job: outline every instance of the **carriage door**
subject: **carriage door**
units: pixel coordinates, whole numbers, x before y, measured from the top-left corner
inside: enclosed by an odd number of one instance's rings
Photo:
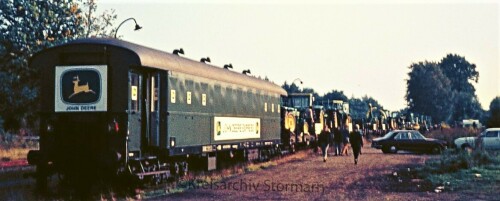
[[[131,70],[129,73],[129,109],[128,113],[129,119],[129,139],[128,144],[129,156],[134,157],[139,157],[143,155],[142,151],[146,151],[153,147],[157,147],[159,146],[160,106],[160,95],[159,97],[160,79],[159,73],[155,72],[147,72],[135,70]]]
[[[129,157],[140,157],[141,143],[142,139],[144,135],[143,134],[146,130],[143,124],[146,120],[145,115],[146,107],[144,99],[147,89],[144,83],[144,78],[143,74],[138,71],[132,70],[129,73],[129,96],[128,123],[128,135],[127,148]]]

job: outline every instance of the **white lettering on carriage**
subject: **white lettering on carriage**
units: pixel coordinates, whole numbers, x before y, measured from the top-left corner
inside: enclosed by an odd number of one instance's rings
[[[66,109],[66,111],[80,111],[80,108],[77,106],[68,106]]]

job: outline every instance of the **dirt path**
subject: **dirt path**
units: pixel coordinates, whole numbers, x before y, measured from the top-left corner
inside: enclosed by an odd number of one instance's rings
[[[418,190],[416,183],[414,190],[400,187],[412,185],[412,181],[402,181],[393,176],[395,171],[414,167],[424,163],[427,159],[438,156],[405,153],[391,154],[382,154],[380,150],[369,148],[363,148],[363,153],[360,157],[360,162],[355,166],[352,156],[332,156],[324,163],[319,154],[308,153],[300,159],[292,160],[279,165],[216,182],[211,183],[207,182],[200,186],[189,186],[188,191],[154,199],[197,200],[456,200],[461,198],[458,193],[438,193]]]

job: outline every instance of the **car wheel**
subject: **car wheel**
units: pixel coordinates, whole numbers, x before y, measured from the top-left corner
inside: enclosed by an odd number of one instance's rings
[[[436,154],[441,154],[442,152],[442,151],[441,147],[437,146],[436,146],[432,148],[431,153]]]
[[[471,153],[473,151],[472,147],[468,144],[463,144],[465,145],[461,145],[463,146],[461,147],[463,151],[465,151],[469,153]]]
[[[391,145],[389,149],[390,153],[397,153],[398,149],[393,145],[392,146]]]

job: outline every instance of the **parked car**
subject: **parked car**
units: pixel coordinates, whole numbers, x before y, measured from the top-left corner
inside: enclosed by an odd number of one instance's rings
[[[381,149],[383,153],[395,153],[399,150],[411,151],[416,152],[424,152],[433,153],[437,154],[442,152],[442,150],[446,149],[447,145],[446,141],[429,138],[424,137],[421,133],[415,130],[394,130],[379,138],[373,139],[371,147]]]
[[[500,128],[489,128],[484,131],[477,137],[466,137],[458,138],[454,140],[454,143],[457,148],[464,149],[474,149],[479,147],[480,148],[488,150],[500,150]]]

